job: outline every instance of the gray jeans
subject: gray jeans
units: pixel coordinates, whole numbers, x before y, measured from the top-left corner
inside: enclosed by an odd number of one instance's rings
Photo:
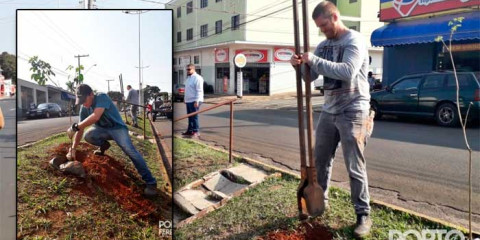
[[[132,104],[131,110],[130,112],[133,124],[133,125],[137,125],[137,118],[138,110],[138,106],[133,106]]]
[[[368,180],[366,168],[366,161],[364,155],[364,151],[367,141],[373,130],[373,115],[369,114],[369,111],[357,111],[353,112],[347,112],[335,115],[324,112],[321,113],[316,129],[315,152],[315,156],[318,182],[325,192],[325,198],[328,202],[328,189],[332,171],[333,161],[335,157],[335,153],[341,142],[346,167],[350,178],[351,196],[354,206],[356,214],[369,214],[370,210],[369,199]]]

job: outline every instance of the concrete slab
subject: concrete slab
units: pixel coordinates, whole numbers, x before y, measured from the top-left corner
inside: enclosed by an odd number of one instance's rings
[[[261,182],[268,176],[266,172],[247,164],[241,164],[237,166],[226,170],[224,170],[230,173],[234,176],[240,178],[242,178],[251,184]]]
[[[248,185],[240,184],[231,181],[219,173],[217,171],[216,175],[212,176],[209,180],[205,181],[202,185],[209,190],[215,192],[220,192],[228,196],[232,195],[236,192],[244,188],[248,187]]]
[[[175,193],[174,196],[174,200],[177,205],[184,211],[192,215],[194,215],[198,213],[199,211],[195,206],[188,201],[185,197],[178,193]]]
[[[184,191],[178,193],[178,194],[183,197],[191,204],[197,209],[201,211],[202,210],[211,206],[219,202],[215,201],[208,198],[208,195],[199,190],[186,190]]]

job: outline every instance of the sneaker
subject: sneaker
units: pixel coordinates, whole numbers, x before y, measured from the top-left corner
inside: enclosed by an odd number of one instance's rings
[[[354,230],[354,236],[357,238],[363,238],[369,235],[372,224],[372,221],[368,214],[360,214],[358,215],[357,216],[357,221],[356,226]]]
[[[186,136],[190,136],[194,133],[190,131],[185,131],[187,132],[184,132],[180,135]]]
[[[103,156],[105,152],[105,151],[109,149],[111,145],[110,144],[108,141],[105,141],[100,147],[100,148],[94,151],[94,154],[97,155]]]
[[[198,138],[200,135],[201,134],[197,132],[193,132],[190,136],[192,138]]]
[[[144,195],[146,195],[148,197],[152,197],[157,196],[158,192],[157,191],[157,185],[155,184],[148,184],[144,190]]]

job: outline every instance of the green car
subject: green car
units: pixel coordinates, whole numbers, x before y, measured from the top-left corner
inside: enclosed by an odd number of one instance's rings
[[[384,90],[371,93],[371,106],[376,112],[376,118],[380,118],[384,114],[388,114],[402,116],[414,116],[434,118],[440,126],[456,126],[460,123],[458,111],[456,105],[456,81],[453,72],[434,72],[430,73],[415,74],[404,76],[390,85]],[[464,118],[471,102],[471,106],[468,116],[468,121],[478,121],[480,114],[480,85],[474,73],[470,72],[457,73],[460,89],[459,94],[461,114]]]

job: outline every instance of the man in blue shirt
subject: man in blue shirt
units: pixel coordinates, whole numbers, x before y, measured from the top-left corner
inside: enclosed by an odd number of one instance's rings
[[[188,64],[187,67],[187,74],[188,76],[185,85],[185,93],[184,100],[186,104],[187,110],[187,114],[189,114],[198,111],[202,102],[204,101],[204,97],[203,84],[204,82],[203,77],[196,73],[194,64]],[[194,137],[199,137],[199,126],[198,115],[189,117],[189,122],[187,131],[181,134],[184,135]]]
[[[154,197],[157,193],[156,188],[156,180],[152,175],[144,159],[138,151],[134,147],[128,133],[128,129],[126,125],[123,121],[116,107],[108,95],[101,93],[94,94],[90,86],[81,83],[76,90],[76,105],[81,104],[79,115],[80,119],[80,123],[74,123],[67,131],[68,136],[73,139],[73,143],[67,155],[67,160],[74,160],[77,146],[83,137],[84,129],[89,126],[94,125],[85,132],[85,141],[100,148],[94,152],[97,155],[103,155],[106,150],[111,146],[108,140],[114,140],[117,144],[132,161],[138,172],[147,185],[144,191],[145,195]]]

